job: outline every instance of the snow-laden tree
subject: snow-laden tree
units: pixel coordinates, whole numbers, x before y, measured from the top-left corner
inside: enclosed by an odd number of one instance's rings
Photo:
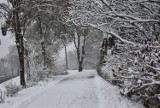
[[[39,12],[33,19],[32,23],[30,25],[25,34],[25,38],[27,39],[29,44],[30,44],[30,48],[28,49],[32,49],[30,52],[29,56],[30,60],[30,66],[33,76],[38,77],[34,74],[47,74],[52,72],[52,73],[57,69],[53,69],[55,68],[55,56],[58,51],[61,47],[63,42],[62,43],[62,38],[64,38],[66,33],[65,32],[65,23],[64,25],[66,14],[67,16],[67,11],[68,1],[64,0],[61,1],[57,0],[55,1],[47,1],[38,7],[33,9],[35,10],[30,14],[35,14],[34,12]]]
[[[159,59],[159,51],[160,47],[159,38],[159,27],[160,27],[159,23],[160,19],[159,14],[160,16],[159,9],[160,9],[158,1],[147,1],[139,0],[141,1],[136,0],[134,1],[130,0],[126,1],[115,1],[109,2],[105,0],[102,0],[103,4],[110,10],[106,14],[106,18],[109,18],[111,23],[107,23],[110,27],[106,30],[104,30],[105,24],[103,24],[103,27],[98,25],[99,28],[103,30],[108,34],[109,38],[107,38],[107,42],[110,43],[112,42],[109,40],[110,36],[116,37],[115,43],[112,47],[108,48],[109,54],[105,56],[106,62],[108,66],[112,68],[113,77],[115,82],[119,84],[122,88],[121,93],[130,97],[137,99],[141,99],[145,101],[145,106],[151,107],[152,105],[159,106],[159,103],[158,105],[160,91],[158,90],[160,85],[159,77],[160,75],[158,70],[160,66]]]
[[[102,36],[102,32],[98,30],[94,29],[96,30],[90,29],[91,32],[90,32],[86,38],[85,42],[85,46],[84,49],[85,53],[83,57],[83,65],[82,63],[83,69],[96,69],[97,65],[99,61],[99,55],[100,57],[99,52],[101,50],[99,50],[101,47]],[[77,49],[73,49],[75,50],[71,50],[68,54],[68,60],[69,70],[71,69],[75,69],[74,70],[79,68],[79,64],[77,58]],[[83,41],[84,40],[80,41],[83,42]],[[73,45],[74,47],[74,42]],[[71,39],[72,41],[72,38]]]
[[[96,17],[98,17],[99,10],[97,10],[97,6],[100,10],[101,7],[96,1],[84,0],[70,0],[69,15],[68,20],[67,18],[67,23],[72,27],[74,34],[72,38],[76,48],[77,53],[77,57],[79,68],[79,72],[80,70],[81,72],[84,67],[85,51],[86,43],[88,39],[89,35],[92,31],[92,29],[89,25],[88,23],[94,23],[94,21],[96,22],[95,16]]]
[[[26,26],[23,24],[27,22],[25,19],[27,18],[26,14],[22,13],[24,12],[25,2],[26,1],[20,0],[8,0],[8,2],[6,3],[1,3],[0,6],[1,14],[1,18],[4,18],[5,22],[3,25],[5,25],[5,26],[1,28],[8,28],[12,30],[15,34],[16,44],[18,51],[20,66],[20,81],[22,86],[25,87],[26,85],[25,81],[24,68],[24,47],[23,36],[23,32],[24,32],[22,27]]]
[[[159,61],[160,39],[159,40],[160,34],[160,5],[158,0],[102,0],[96,1],[85,0],[73,1],[71,2],[76,5],[74,9],[72,9],[71,13],[74,18],[70,20],[75,24],[79,24],[92,27],[99,30],[103,32],[103,37],[104,39],[102,43],[102,50],[101,64],[106,64],[106,72],[109,68],[111,72],[111,79],[107,79],[120,84],[122,89],[121,93],[130,97],[136,97],[136,99],[140,99],[144,100],[146,106],[154,105],[159,107],[159,103],[158,105],[160,91],[159,90],[160,83],[159,79],[160,75],[159,70],[160,65]],[[101,73],[104,77],[108,78],[109,72],[107,74],[103,72]]]
[[[31,26],[36,22],[40,23],[39,24],[39,29],[43,29],[44,30],[38,30],[41,32],[41,36],[44,41],[43,37],[45,29],[50,25],[50,22],[46,22],[46,24],[43,23],[43,28],[41,26],[42,22],[42,18],[46,18],[46,17],[54,20],[55,19],[61,19],[64,14],[64,13],[66,13],[66,9],[67,5],[66,1],[62,0],[61,1],[57,0],[34,0],[30,1],[26,0],[8,0],[7,3],[1,3],[0,5],[0,9],[1,19],[2,17],[5,21],[2,28],[4,32],[3,31],[3,35],[6,30],[11,30],[15,35],[16,43],[18,51],[19,58],[20,64],[20,78],[21,84],[24,88],[26,86],[24,74],[25,74],[24,63],[24,49],[25,51],[24,44],[24,36],[26,32],[30,25]],[[63,14],[59,14],[53,15],[56,13],[60,13],[58,12],[63,13]],[[45,49],[43,46],[43,51],[45,54]],[[58,8],[61,11],[57,11]],[[42,17],[42,15],[43,15],[45,16]],[[43,41],[42,43],[44,43]],[[49,15],[51,16],[48,16]],[[45,57],[44,58],[45,60]]]

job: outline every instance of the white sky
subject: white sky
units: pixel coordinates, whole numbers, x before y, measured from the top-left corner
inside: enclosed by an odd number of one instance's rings
[[[11,34],[9,33],[8,32],[6,36],[2,36],[1,30],[0,31],[0,38],[1,42],[0,49],[0,58],[4,57],[9,51],[8,52],[8,48],[9,46],[14,44],[14,40],[15,39],[11,38]],[[0,0],[0,3],[5,2],[7,2],[7,0]],[[0,29],[1,29],[1,25],[2,21],[0,19]]]
[[[7,2],[7,0],[0,0],[0,3]]]
[[[15,44],[14,41],[13,36],[11,39],[11,35],[9,32],[8,35],[4,36],[3,37],[0,29],[0,38],[1,42],[0,49],[0,58],[4,57],[7,53],[8,55],[9,50],[8,49],[9,46]]]

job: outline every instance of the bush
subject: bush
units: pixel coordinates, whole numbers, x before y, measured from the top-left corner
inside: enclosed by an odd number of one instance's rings
[[[18,90],[19,92],[22,88],[18,85],[17,85],[14,83],[11,82],[5,85],[6,91],[6,96],[13,96],[18,93]]]

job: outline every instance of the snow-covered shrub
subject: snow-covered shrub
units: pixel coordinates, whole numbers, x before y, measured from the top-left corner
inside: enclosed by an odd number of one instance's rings
[[[146,106],[149,108],[158,108],[160,105],[160,97],[159,99],[160,93],[160,53],[158,49],[148,47],[149,45],[147,44],[141,47],[131,47],[133,48],[127,47],[119,47],[120,53],[116,53],[116,50],[113,50],[113,54],[111,55],[106,55],[104,58],[105,62],[101,69],[101,73],[100,75],[107,80],[115,84],[119,85],[121,94],[129,97],[133,99],[134,100],[141,100],[144,104]],[[153,42],[151,46],[158,46],[160,43],[157,43],[159,44]]]
[[[51,75],[51,71],[48,69],[40,68],[38,69],[33,71],[29,82],[32,82],[34,85],[34,82],[42,81],[46,81],[50,76]]]
[[[37,74],[37,81],[42,81],[46,80],[49,76],[49,74],[48,70],[40,70]]]
[[[36,84],[40,81],[49,81],[47,80],[53,77],[51,76],[60,75],[67,75],[68,73],[65,68],[65,67],[64,63],[60,63],[60,64],[55,61],[55,64],[50,68],[45,67],[44,69],[44,66],[37,65],[37,67],[30,67],[32,68],[30,74],[31,74],[29,79],[28,82],[27,86],[31,87],[30,86],[38,85]]]
[[[26,85],[27,88],[32,87],[38,85],[38,82],[31,80],[29,80]]]
[[[9,82],[11,83],[6,83],[8,84],[4,85],[6,89],[6,96],[13,96],[18,93],[18,90],[19,92],[22,88],[22,87],[12,82]]]
[[[67,75],[68,73],[66,69],[66,68],[65,64],[60,64],[62,65],[55,65],[53,70],[52,71],[52,75],[55,75],[53,76],[58,75]]]
[[[112,0],[112,2],[105,0],[101,0],[103,5],[103,9],[99,15],[102,15],[101,20],[96,20],[99,22],[95,24],[94,23],[90,24],[93,27],[100,29],[104,34],[104,40],[102,43],[102,55],[104,55],[103,59],[101,63],[106,66],[100,66],[102,67],[99,71],[100,75],[104,78],[115,84],[119,85],[121,93],[122,94],[134,100],[141,100],[147,108],[159,108],[160,106],[160,47],[160,16],[159,18],[160,12],[159,3],[154,1],[154,2],[148,0],[147,2],[142,2],[138,0]],[[153,14],[150,13],[152,10]],[[111,77],[110,75],[111,72]]]
[[[38,69],[32,72],[32,75],[31,75],[29,80],[27,80],[27,87],[29,87],[36,86],[39,82],[40,81],[48,81],[48,80],[51,75],[49,70],[44,70],[40,68],[41,69]]]

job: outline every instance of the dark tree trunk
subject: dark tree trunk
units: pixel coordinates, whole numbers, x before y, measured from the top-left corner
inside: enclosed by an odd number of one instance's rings
[[[41,38],[43,41],[41,42],[42,48],[43,61],[44,69],[45,69],[46,64],[45,61],[46,63],[45,52],[46,54],[45,47],[45,39],[44,34],[42,28],[42,24],[41,19],[42,18],[38,17],[39,29],[39,31]]]
[[[17,24],[17,28],[19,28],[19,30],[16,31],[15,34],[16,38],[16,42],[18,51],[20,66],[20,71],[19,69],[20,73],[20,82],[23,87],[26,87],[25,79],[25,75],[24,62],[24,51],[23,36],[21,34],[20,30],[19,32],[20,29],[19,26],[20,27],[18,23]]]
[[[80,53],[80,36],[78,34],[78,41],[77,39],[78,43],[77,54],[78,61],[79,69],[78,69],[80,73],[83,69],[82,67],[82,63]]]
[[[85,39],[84,39],[82,48],[81,57],[79,61],[79,71],[80,73],[83,69],[83,63],[85,52],[85,46],[84,48],[85,44]]]
[[[13,18],[14,22],[13,26],[15,33],[16,43],[18,51],[20,66],[20,71],[19,69],[20,73],[20,84],[24,87],[26,87],[25,76],[24,61],[24,49],[23,36],[21,32],[21,27],[19,15],[19,11],[18,8],[16,9],[18,10],[13,10]],[[19,6],[19,2],[14,2],[13,8],[14,8],[18,7]]]
[[[81,35],[80,33],[77,33],[78,32],[80,31],[76,31],[77,36],[78,36],[77,39],[77,46],[76,43],[76,39],[74,36],[74,42],[77,52],[78,66],[79,64],[78,69],[78,70],[80,73],[83,69],[83,61],[85,53],[85,47],[86,35],[84,35],[84,38],[82,47],[81,46],[81,37],[80,39]],[[83,49],[81,51],[80,48],[81,48]]]
[[[79,61],[79,71],[80,73],[83,69],[82,64],[84,63],[81,61]]]
[[[22,48],[20,49],[22,51],[19,53],[19,61],[20,61],[20,82],[23,87],[26,87],[26,83],[25,83],[25,69],[24,69],[24,51],[23,51],[24,49]],[[21,47],[23,47],[22,45]],[[22,44],[23,45],[23,44]]]

